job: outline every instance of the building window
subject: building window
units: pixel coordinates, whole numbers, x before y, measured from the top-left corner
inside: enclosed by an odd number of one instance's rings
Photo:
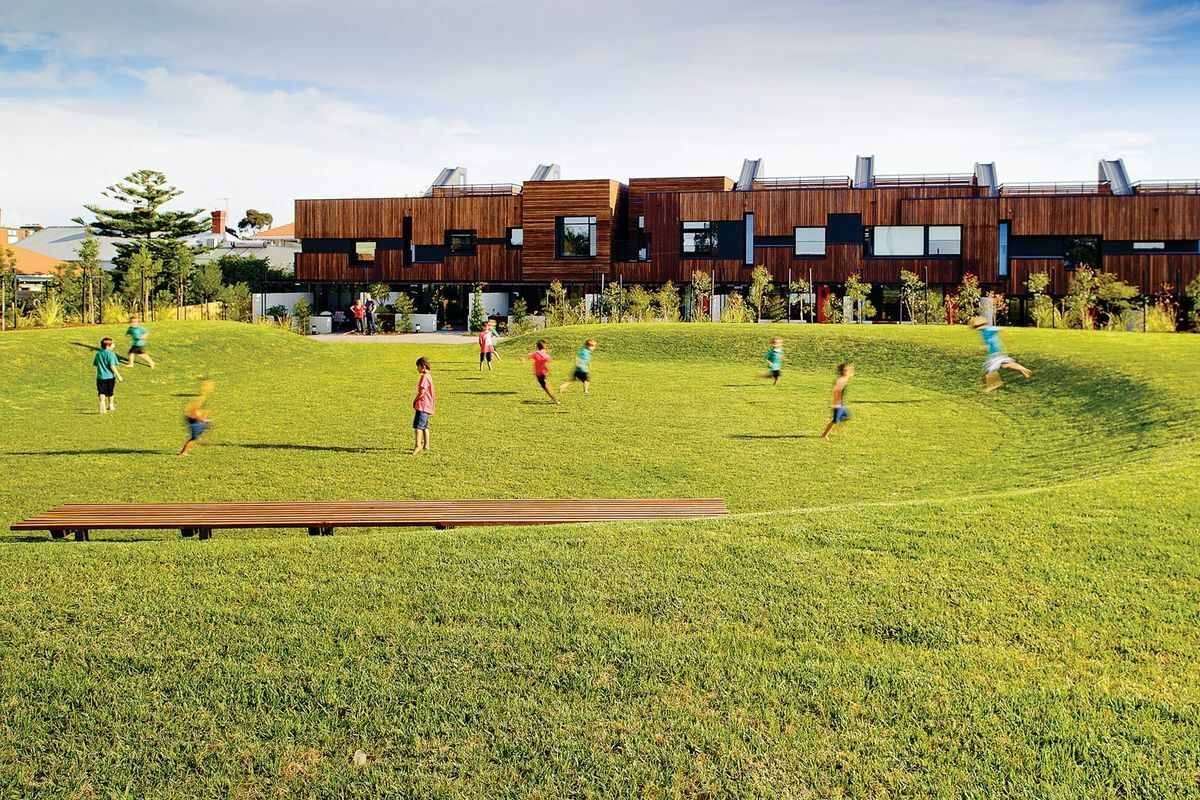
[[[375,260],[376,248],[376,241],[355,241],[355,261],[360,263],[367,262],[372,262]]]
[[[1064,269],[1070,271],[1078,269],[1082,267],[1096,270],[1100,267],[1099,241],[1097,237],[1075,237],[1063,239]]]
[[[637,261],[650,261],[650,234],[643,231],[638,231],[638,238]]]
[[[557,258],[584,258],[595,257],[597,253],[596,216],[589,217],[563,217],[557,219]]]
[[[747,213],[744,215],[745,235],[744,265],[749,266],[754,266],[754,213]]]
[[[794,254],[798,256],[824,256],[826,251],[826,229],[822,227],[795,227],[794,232]]]
[[[999,277],[1008,277],[1009,273],[1009,236],[1010,222],[999,222],[998,245],[998,273]]]
[[[686,256],[715,256],[717,252],[717,223],[709,221],[684,221],[682,225],[682,254]]]
[[[921,256],[925,254],[925,226],[874,226],[870,240],[872,245],[871,256]]]
[[[476,232],[473,230],[465,231],[446,231],[446,244],[450,255],[474,255],[476,252]]]
[[[645,219],[644,215],[638,215],[638,226],[639,230],[644,229],[645,225]]]
[[[510,228],[508,231],[508,245],[512,248],[519,248],[523,247],[523,228]]]
[[[961,226],[928,226],[928,255],[961,255]]]
[[[1137,250],[1165,250],[1165,242],[1132,242],[1132,249]]]

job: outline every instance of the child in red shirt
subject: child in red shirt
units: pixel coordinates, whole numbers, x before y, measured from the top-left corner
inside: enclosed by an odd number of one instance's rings
[[[428,425],[430,416],[435,412],[435,391],[429,363],[425,357],[421,357],[416,362],[417,369],[420,375],[416,396],[413,403],[413,407],[415,411],[413,425],[415,438],[412,456],[422,451],[430,451]]]
[[[552,359],[547,349],[546,341],[542,339],[537,342],[537,350],[529,354],[528,358],[532,359],[536,379],[551,401],[558,405],[559,401],[555,397],[547,384],[550,369],[549,364]]]

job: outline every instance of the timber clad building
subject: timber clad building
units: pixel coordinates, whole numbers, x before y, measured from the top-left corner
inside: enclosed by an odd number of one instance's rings
[[[1111,272],[1149,294],[1178,293],[1200,272],[1200,181],[1130,182],[1120,161],[1103,161],[1095,183],[999,185],[992,164],[976,164],[973,174],[874,176],[872,158],[858,158],[855,177],[765,178],[759,161],[746,161],[738,182],[724,177],[638,178],[622,183],[612,180],[557,180],[558,166],[542,167],[523,185],[469,185],[462,169],[447,169],[423,196],[371,199],[297,200],[295,230],[304,251],[295,257],[297,281],[362,287],[370,282],[396,285],[485,284],[489,291],[540,292],[553,280],[593,293],[605,281],[654,285],[670,280],[683,285],[697,268],[712,274],[718,291],[747,284],[753,266],[765,266],[778,282],[811,277],[820,299],[855,273],[883,292],[899,287],[902,269],[916,272],[932,286],[951,288],[972,272],[985,289],[1022,296],[1029,273],[1048,272],[1051,294],[1064,294],[1071,271],[1084,266]]]

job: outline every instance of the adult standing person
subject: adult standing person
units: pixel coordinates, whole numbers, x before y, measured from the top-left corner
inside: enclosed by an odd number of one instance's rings
[[[361,297],[356,299],[350,310],[355,320],[356,333],[365,334],[365,317],[366,309]]]
[[[376,319],[377,303],[369,293],[364,305],[365,313],[366,329],[367,335],[374,335],[376,332]]]

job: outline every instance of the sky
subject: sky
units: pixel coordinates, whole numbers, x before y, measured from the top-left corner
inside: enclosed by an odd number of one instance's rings
[[[521,183],[539,163],[560,163],[563,179],[738,174],[743,158],[763,158],[766,176],[852,175],[855,155],[875,155],[877,174],[970,172],[975,161],[995,161],[1001,182],[1095,181],[1098,159],[1123,157],[1132,179],[1200,179],[1200,1],[844,0],[840,2],[725,0],[570,2],[314,0],[121,0],[104,8],[76,0],[0,3],[0,202],[3,224],[66,224],[112,184],[138,168],[158,169],[185,192],[176,207],[229,210],[235,222],[247,207],[269,211],[278,223],[291,222],[296,198],[398,196],[423,192],[443,166],[464,166],[472,183]]]

